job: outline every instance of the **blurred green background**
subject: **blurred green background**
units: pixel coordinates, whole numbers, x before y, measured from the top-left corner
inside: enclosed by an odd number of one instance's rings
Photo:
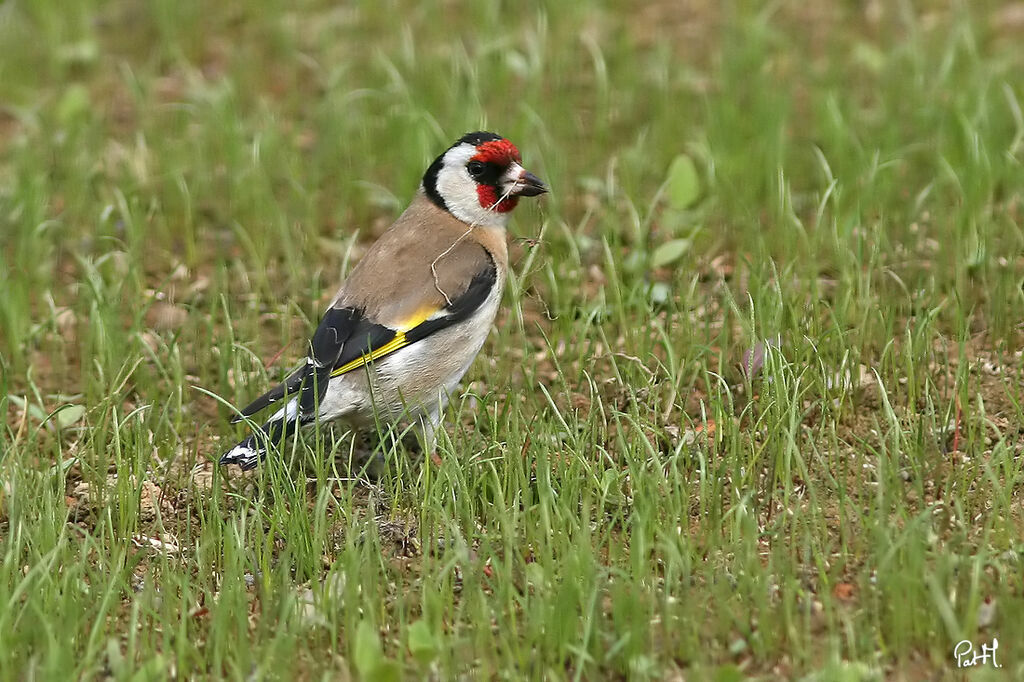
[[[628,2],[260,2],[6,0],[0,8],[0,406],[7,418],[1,437],[0,677],[440,678],[709,679],[954,679],[954,643],[1000,639],[1003,668],[981,674],[1021,676],[1022,393],[1024,3],[988,1]],[[226,475],[209,464],[239,432],[224,422],[229,411],[207,392],[241,404],[294,363],[341,275],[406,206],[427,164],[459,135],[482,128],[508,136],[552,193],[518,209],[510,230],[515,269],[502,316],[452,413],[436,467],[395,454],[380,481],[331,463],[320,440],[304,444],[307,466],[272,464],[253,481]]]

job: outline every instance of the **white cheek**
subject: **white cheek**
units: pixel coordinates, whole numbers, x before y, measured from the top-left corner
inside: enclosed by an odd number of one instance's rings
[[[525,172],[525,169],[518,163],[513,161],[502,176],[499,184],[503,191],[507,191],[517,184]]]
[[[436,188],[451,213],[466,224],[493,227],[503,227],[508,223],[509,214],[490,210],[480,205],[476,184],[469,175],[465,167],[476,151],[473,147],[467,145],[451,149],[445,155],[444,164],[437,177]]]

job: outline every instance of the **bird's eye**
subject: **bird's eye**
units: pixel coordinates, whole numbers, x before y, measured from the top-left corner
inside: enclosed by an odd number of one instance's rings
[[[484,174],[485,170],[485,165],[483,162],[476,160],[472,160],[467,165],[467,170],[473,178],[478,178]]]

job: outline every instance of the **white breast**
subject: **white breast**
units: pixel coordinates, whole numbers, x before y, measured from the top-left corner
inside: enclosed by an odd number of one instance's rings
[[[358,369],[332,380],[321,404],[321,419],[327,420],[345,417],[358,422],[372,422],[375,415],[387,420],[405,418],[422,413],[436,412],[443,408],[480,350],[492,327],[502,297],[505,273],[500,267],[495,285],[487,298],[470,317],[393,353],[374,363],[371,370]]]

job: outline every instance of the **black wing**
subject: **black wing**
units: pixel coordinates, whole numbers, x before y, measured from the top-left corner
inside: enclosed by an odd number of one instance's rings
[[[365,320],[361,311],[351,307],[329,309],[322,319],[310,342],[310,352],[305,363],[290,374],[279,384],[250,403],[231,419],[232,423],[236,423],[261,411],[270,405],[296,392],[303,391],[301,407],[304,413],[323,397],[331,372],[339,362],[356,359],[391,340],[395,334],[394,330]]]
[[[397,332],[385,326],[368,321],[361,310],[349,307],[345,308],[333,308],[325,315],[310,342],[310,355],[307,361],[308,375],[300,386],[300,415],[312,415],[325,394],[333,371],[338,366],[357,359],[392,340]]]
[[[231,423],[237,423],[248,417],[250,417],[286,396],[298,390],[307,372],[308,365],[304,364],[296,369],[280,383],[270,390],[257,398],[235,415],[231,417]]]
[[[471,316],[487,299],[494,287],[497,276],[496,267],[492,259],[489,266],[474,276],[465,292],[450,302],[443,310],[443,314],[427,320],[405,332],[405,337],[408,343],[414,343],[442,329],[464,320]]]
[[[297,369],[282,382],[241,410],[240,414],[232,418],[233,424],[251,416],[284,397],[300,391],[300,415],[311,415],[324,396],[331,378],[354,370],[470,317],[486,300],[492,291],[497,279],[497,269],[492,259],[489,266],[477,274],[463,293],[425,320],[404,332],[366,320],[363,310],[352,307],[330,309],[322,319],[310,342],[310,353],[306,363]]]

